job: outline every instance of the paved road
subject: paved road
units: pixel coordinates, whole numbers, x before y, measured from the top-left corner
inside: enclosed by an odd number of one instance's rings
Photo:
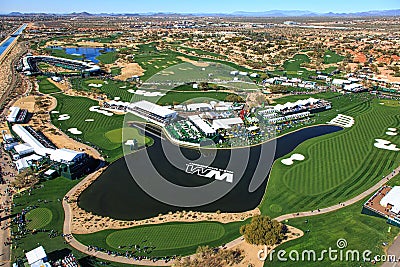
[[[388,255],[393,255],[397,258],[395,259],[400,259],[400,235],[398,236],[397,236],[393,243],[389,248],[387,254]],[[386,262],[381,266],[384,267],[400,267],[400,262]]]
[[[314,211],[294,213],[284,215],[274,218],[279,221],[283,221],[288,219],[306,217],[318,215],[338,210],[361,200],[375,192],[384,184],[395,176],[400,173],[400,166],[372,187],[359,195],[351,199],[340,204]],[[100,252],[89,252],[87,247],[72,237],[72,239],[68,240],[69,244],[76,249],[82,252],[99,258],[105,260],[123,263],[152,266],[169,266],[173,263],[155,262],[146,260],[136,261],[118,256],[113,256]],[[65,213],[64,230],[63,229],[64,234],[71,234],[72,218],[72,212],[69,204],[65,201],[63,201],[63,205]],[[243,237],[240,237],[228,243],[224,247],[229,249],[245,241]],[[77,189],[89,179],[93,176],[90,175],[83,180],[68,192],[67,196],[73,195]],[[400,239],[396,243],[398,247],[392,247],[397,250],[400,246]]]

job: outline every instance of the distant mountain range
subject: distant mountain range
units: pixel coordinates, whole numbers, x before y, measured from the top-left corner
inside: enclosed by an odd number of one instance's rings
[[[28,13],[12,12],[8,14],[4,14],[2,15],[17,16],[58,16],[62,15],[67,16],[84,17],[107,16],[204,16],[227,17],[376,17],[383,16],[381,17],[394,16],[400,16],[400,8],[395,10],[379,10],[362,12],[348,13],[335,13],[331,12],[327,13],[318,13],[309,11],[297,10],[274,10],[258,12],[253,12],[239,11],[231,13],[193,13],[189,14],[185,13],[168,13],[170,12],[162,13],[121,13],[117,14],[113,13],[107,13],[93,14],[86,12],[62,14],[46,13]]]

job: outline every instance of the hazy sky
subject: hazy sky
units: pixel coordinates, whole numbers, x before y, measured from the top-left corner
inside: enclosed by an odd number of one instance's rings
[[[308,10],[316,12],[351,12],[375,10],[400,9],[400,0],[253,0],[249,1],[237,0],[143,0],[139,1],[135,0],[50,0],[0,0],[0,13],[19,12],[36,12],[59,13],[81,12],[86,11],[92,13],[130,13],[153,12],[169,12],[190,13],[219,12],[228,13],[236,11],[250,11],[285,10]]]

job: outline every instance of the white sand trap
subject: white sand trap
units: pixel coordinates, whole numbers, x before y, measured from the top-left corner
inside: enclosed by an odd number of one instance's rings
[[[93,122],[95,120],[93,119],[86,119],[85,122]]]
[[[330,58],[332,56],[330,55],[326,55],[327,58]]]
[[[96,112],[107,116],[111,116],[114,114],[111,112],[109,112],[105,110],[100,109],[100,106],[93,106],[89,108],[89,111]]]
[[[121,89],[124,89],[128,86],[120,86],[122,87],[118,87]]]
[[[393,151],[400,151],[400,148],[396,148],[398,147],[396,145],[391,143],[390,141],[381,139],[375,139],[376,143],[374,143],[374,146],[378,148]]]
[[[127,92],[134,94],[135,92],[136,91],[132,89],[128,89]]]
[[[62,114],[61,116],[60,114],[58,120],[60,121],[64,121],[70,119],[70,118],[69,114]]]
[[[58,111],[51,111],[52,114],[58,114],[60,112]]]
[[[386,131],[386,135],[392,136],[396,136],[398,134],[395,132],[388,131],[387,133]]]
[[[76,128],[69,128],[68,131],[73,134],[78,135],[82,134],[83,133]]]
[[[99,88],[103,86],[102,84],[96,84],[90,83],[92,84],[88,84],[88,86],[92,87]]]
[[[380,105],[384,105],[384,103],[379,103]]]
[[[332,124],[340,126],[345,128],[349,128],[353,126],[355,122],[353,117],[347,116],[342,114],[338,114],[335,118],[328,122],[328,124]]]
[[[118,101],[119,99],[120,101],[120,97],[114,97],[114,100]]]
[[[104,84],[108,84],[108,81],[104,81]]]
[[[281,160],[282,164],[289,166],[293,164],[295,160],[299,161],[303,161],[305,158],[305,156],[301,154],[296,154],[298,153],[294,154],[291,157],[284,159]]]
[[[141,95],[143,96],[150,97],[163,96],[166,94],[156,91],[149,92],[144,90],[137,90],[133,92],[131,92],[137,95]],[[129,90],[128,91],[129,93]]]
[[[398,130],[395,128],[388,128],[388,131],[391,131],[394,132]]]

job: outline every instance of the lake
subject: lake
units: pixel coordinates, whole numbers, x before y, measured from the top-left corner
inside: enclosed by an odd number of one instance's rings
[[[152,146],[121,158],[110,165],[93,184],[83,191],[78,201],[79,207],[96,214],[122,220],[138,220],[152,217],[180,210],[192,211],[213,212],[219,210],[223,212],[243,212],[256,208],[261,201],[265,192],[269,174],[273,161],[291,152],[300,144],[308,139],[338,131],[343,129],[337,126],[323,125],[307,128],[288,134],[266,143],[248,148],[226,149],[195,149],[179,147],[166,140],[161,139],[146,132],[155,141]],[[218,170],[226,170],[233,174],[233,183],[203,177],[197,173],[187,173],[187,166],[193,163],[212,167]]]
[[[55,49],[64,50],[67,54],[72,55],[80,56],[84,55],[86,59],[92,61],[93,63],[97,63],[100,61],[95,58],[98,56],[105,53],[114,51],[116,49],[112,48],[103,48],[83,47],[68,47],[52,46],[48,48]]]

